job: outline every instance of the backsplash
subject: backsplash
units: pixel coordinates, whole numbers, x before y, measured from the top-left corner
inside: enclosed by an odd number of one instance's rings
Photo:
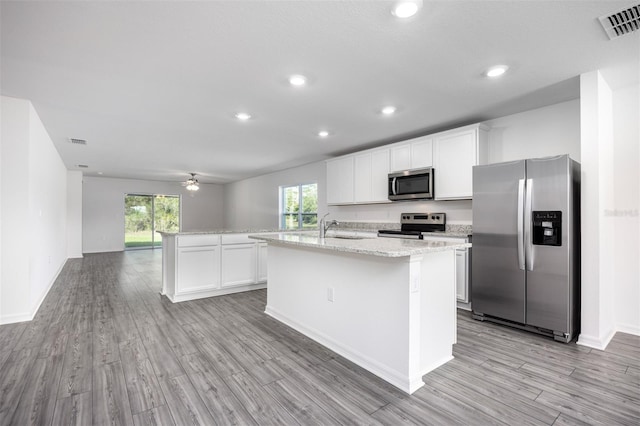
[[[353,230],[372,231],[394,229],[400,229],[400,223],[393,223],[385,222],[381,223],[377,222],[353,222],[339,221],[339,225],[332,229],[346,229]],[[445,232],[449,233],[464,234],[472,235],[472,225],[450,224],[446,224]]]

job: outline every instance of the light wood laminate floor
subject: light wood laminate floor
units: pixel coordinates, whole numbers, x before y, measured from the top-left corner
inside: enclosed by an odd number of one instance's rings
[[[121,253],[94,254],[68,261],[32,322],[0,326],[0,425],[179,424],[298,425],[404,424],[539,425],[592,424],[640,424],[640,337],[618,333],[605,352],[559,342],[513,329],[471,320],[467,312],[458,312],[458,342],[454,348],[455,359],[424,377],[425,386],[410,396],[264,314],[266,290],[173,304],[161,295],[161,251],[132,251]]]

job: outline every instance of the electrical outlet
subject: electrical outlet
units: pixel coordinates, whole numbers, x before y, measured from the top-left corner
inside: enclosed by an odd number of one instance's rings
[[[333,302],[334,300],[334,288],[327,288],[327,299],[329,302]]]

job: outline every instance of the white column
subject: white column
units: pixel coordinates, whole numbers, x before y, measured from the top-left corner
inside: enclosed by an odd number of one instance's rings
[[[614,191],[613,156],[613,114],[612,91],[598,70],[581,75],[581,210],[581,245],[582,263],[581,276],[582,280],[581,295],[581,329],[577,344],[604,349],[615,333],[614,300],[614,291],[615,287],[613,266],[614,240],[613,223],[607,219],[606,214],[613,204]]]

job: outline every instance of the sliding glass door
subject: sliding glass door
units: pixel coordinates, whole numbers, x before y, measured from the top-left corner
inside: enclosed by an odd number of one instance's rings
[[[180,196],[159,195],[125,194],[125,248],[151,248],[161,245],[161,235],[155,231],[179,232],[180,214]]]

